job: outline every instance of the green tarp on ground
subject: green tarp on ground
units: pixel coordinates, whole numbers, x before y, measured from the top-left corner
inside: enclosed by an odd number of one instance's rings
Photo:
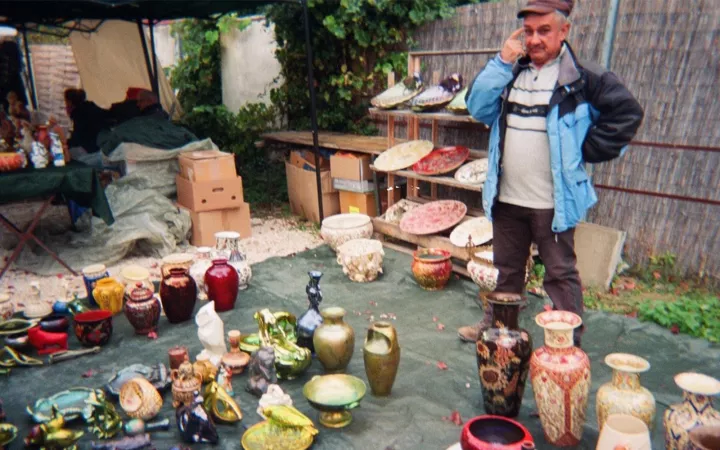
[[[459,342],[455,328],[482,317],[475,301],[477,287],[469,281],[454,278],[443,292],[425,292],[416,285],[410,272],[410,256],[386,249],[384,276],[370,284],[353,284],[342,273],[331,250],[325,246],[287,258],[275,258],[253,266],[254,275],[249,290],[241,292],[235,310],[222,314],[226,331],[235,328],[247,333],[256,329],[252,313],[263,307],[300,314],[306,306],[304,289],[309,269],[324,271],[321,285],[324,295],[323,306],[340,305],[348,311],[347,320],[356,331],[355,352],[348,372],[365,379],[362,355],[362,346],[370,313],[378,320],[382,314],[394,313],[402,352],[399,373],[390,398],[376,398],[369,394],[353,413],[354,421],[342,430],[321,428],[313,449],[337,450],[354,449],[445,449],[459,440],[460,427],[442,419],[457,410],[464,420],[484,413],[473,346]],[[642,384],[654,393],[658,408],[653,433],[653,449],[664,448],[662,414],[668,405],[681,400],[681,391],[674,385],[673,376],[680,371],[697,371],[716,376],[720,373],[720,350],[703,341],[672,333],[653,324],[641,323],[634,319],[589,311],[585,316],[587,327],[582,346],[592,360],[592,389],[582,449],[594,449],[598,438],[594,398],[598,387],[610,380],[611,372],[602,362],[605,355],[612,352],[628,352],[643,356],[652,364],[651,370],[642,376]],[[157,341],[134,335],[124,316],[117,316],[112,341],[100,354],[41,368],[17,369],[8,377],[0,378],[0,396],[4,400],[8,419],[20,427],[20,438],[24,437],[32,424],[24,410],[26,405],[41,397],[75,386],[101,386],[117,369],[136,363],[167,362],[166,349],[177,344],[187,345],[195,356],[201,349],[193,321],[171,326],[163,317]],[[219,425],[221,442],[217,448],[239,449],[243,426],[249,426],[261,420],[256,413],[257,399],[244,391],[246,375],[233,378],[234,388],[245,416],[241,425]],[[301,395],[304,382],[323,371],[315,360],[307,373],[299,379],[281,383],[300,410],[317,422],[317,414]],[[519,419],[532,433],[539,449],[551,449],[543,438],[539,418],[531,416],[535,409],[529,381]],[[164,450],[180,442],[168,391],[161,415],[172,419],[171,431],[154,433],[155,448]],[[535,298],[523,313],[520,324],[531,333],[536,346],[543,343],[543,331],[534,324],[534,315],[542,310],[543,300]],[[99,373],[86,378],[81,375],[90,369]],[[89,434],[81,442],[81,448],[88,448]],[[439,370],[437,361],[447,363],[447,370]],[[9,449],[23,448],[18,439]],[[438,322],[446,326],[444,331],[438,331]],[[70,342],[77,348],[77,340],[72,336]],[[207,448],[207,445],[196,445],[191,448]]]

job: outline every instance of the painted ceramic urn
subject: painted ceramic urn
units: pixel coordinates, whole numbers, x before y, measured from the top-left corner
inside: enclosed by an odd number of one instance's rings
[[[417,250],[413,254],[413,261],[411,267],[412,272],[417,282],[423,289],[432,291],[443,289],[449,280],[452,272],[452,263],[450,260],[451,255],[448,251],[441,249],[430,248]]]
[[[343,320],[346,313],[344,309],[339,307],[330,307],[322,310],[321,313],[323,320],[323,324],[316,328],[313,337],[313,343],[318,360],[319,360],[327,373],[335,373],[344,372],[350,361],[354,351],[355,336],[353,328]]]
[[[238,282],[238,274],[234,267],[230,266],[226,259],[216,259],[212,261],[212,265],[207,271],[205,275],[205,283],[209,300],[215,303],[215,311],[220,312],[228,311],[234,308],[239,289]]]
[[[397,373],[400,360],[400,348],[398,342],[396,330],[390,322],[380,321],[372,323],[368,329],[363,348],[363,355],[366,374],[370,385],[371,391],[375,396],[386,396],[390,395]]]
[[[608,415],[623,414],[636,417],[644,422],[648,429],[652,429],[656,410],[655,398],[650,391],[640,385],[640,374],[650,369],[649,361],[637,356],[623,353],[614,353],[606,356],[604,363],[613,369],[612,381],[601,386],[598,390],[596,396],[596,413],[598,421],[598,429],[602,430]]]
[[[557,447],[573,446],[581,443],[586,414],[589,390],[591,382],[590,361],[587,355],[573,344],[573,333],[575,328],[581,326],[582,320],[579,316],[571,312],[558,310],[542,312],[536,316],[536,323],[545,330],[545,344],[533,352],[530,362],[530,376],[542,427],[547,441]]]
[[[529,364],[533,349],[532,340],[527,331],[519,327],[518,320],[521,305],[526,301],[520,294],[498,293],[489,293],[486,297],[492,309],[492,325],[481,333],[476,344],[476,351],[478,370],[483,396],[485,410],[488,414],[515,418],[519,413],[529,369]]]
[[[720,413],[713,408],[712,397],[720,394],[720,381],[704,374],[685,372],[674,376],[675,383],[683,390],[683,403],[671,405],[664,413],[665,441],[667,450],[685,450],[689,442],[689,432],[698,426],[720,426]]]
[[[189,275],[186,269],[180,268],[173,268],[167,277],[163,278],[160,289],[160,294],[163,310],[170,323],[180,323],[190,319],[193,313],[197,295],[197,288],[193,279]]]
[[[155,297],[154,292],[138,281],[128,297],[124,308],[126,317],[135,330],[136,334],[141,334],[145,335],[157,329],[160,316],[161,308],[160,301]]]

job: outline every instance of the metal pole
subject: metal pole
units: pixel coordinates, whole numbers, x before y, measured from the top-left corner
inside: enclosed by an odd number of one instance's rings
[[[148,48],[143,27],[142,21],[139,17],[136,21],[137,24],[145,60],[149,78],[149,81],[152,87],[154,78],[152,65],[151,64]]]
[[[160,96],[159,87],[159,78],[156,53],[154,28],[155,22],[151,20],[150,23],[150,33],[152,56],[152,60],[154,77],[151,80],[153,92],[159,97]]]
[[[308,86],[310,94],[310,114],[313,139],[313,149],[315,156],[315,167],[317,188],[318,206],[320,221],[321,223],[324,218],[322,195],[321,177],[319,163],[319,153],[318,132],[316,102],[316,95],[314,82],[313,65],[313,61],[310,30],[309,13],[307,5],[307,0],[301,0],[303,11],[305,26],[305,32],[306,50],[308,70],[307,76],[308,80]]]
[[[604,37],[602,53],[602,64],[610,71],[615,36],[615,32],[619,9],[620,0],[611,0],[611,4],[609,9]]]
[[[25,54],[28,78],[28,83],[30,84],[31,98],[31,102],[34,110],[37,111],[38,109],[38,103],[34,78],[32,66],[30,50],[27,33],[27,28],[23,27],[23,39]]]

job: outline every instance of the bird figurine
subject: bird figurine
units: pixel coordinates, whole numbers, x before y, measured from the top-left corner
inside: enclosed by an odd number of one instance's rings
[[[293,406],[283,405],[272,405],[263,408],[262,413],[272,425],[282,428],[286,428],[301,429],[307,431],[310,435],[314,436],[318,434],[318,430],[314,426],[312,421]]]
[[[258,407],[256,411],[259,415],[265,419],[267,419],[262,412],[265,407],[279,405],[285,405],[292,406],[293,404],[292,398],[282,390],[280,386],[276,384],[270,384],[267,389],[267,392],[260,398]]]
[[[44,424],[34,426],[25,440],[26,447],[46,449],[52,449],[77,450],[76,442],[84,435],[84,431],[75,431],[64,428],[65,424],[65,420],[63,416],[59,411],[57,405],[53,404],[51,408],[52,414],[52,419]]]
[[[194,391],[194,400],[188,405],[182,405],[176,409],[176,418],[177,426],[185,442],[190,443],[204,443],[217,444],[220,440],[213,420],[203,406],[203,398],[198,391]]]
[[[217,381],[211,381],[205,388],[203,396],[204,396],[203,405],[205,410],[211,413],[212,416],[222,422],[231,423],[242,420],[242,413],[238,404]]]

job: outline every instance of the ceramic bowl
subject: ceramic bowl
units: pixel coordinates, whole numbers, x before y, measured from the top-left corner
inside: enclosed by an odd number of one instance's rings
[[[320,232],[322,239],[336,252],[339,246],[351,240],[371,237],[373,232],[373,225],[370,217],[363,214],[349,213],[347,214],[340,214],[328,217],[323,220]]]
[[[50,316],[43,318],[39,323],[40,328],[44,331],[51,332],[65,332],[69,326],[69,322],[67,317],[60,315],[55,314]]]
[[[382,243],[378,240],[364,239],[355,239],[344,243],[337,248],[337,261],[342,267],[344,272],[351,281],[360,282],[369,282],[374,281],[383,270],[382,266],[384,254]]]
[[[358,407],[367,390],[365,383],[359,378],[346,374],[333,374],[313,377],[303,388],[303,394],[312,407],[320,411],[319,422],[326,427],[335,428],[340,428],[348,425],[353,420],[349,410]]]
[[[496,288],[499,272],[497,268],[471,260],[466,266],[467,270],[471,277],[472,281],[480,287],[484,291],[492,291]]]
[[[413,261],[411,265],[412,272],[419,286],[426,290],[433,291],[443,289],[448,282],[452,272],[451,254],[447,250],[436,248],[425,248],[417,250],[413,254]]]
[[[75,315],[73,327],[75,334],[81,344],[87,347],[102,346],[108,343],[111,337],[113,329],[112,320],[112,312],[107,310],[92,310]]]
[[[514,420],[499,416],[489,415],[481,415],[467,421],[462,429],[461,436],[460,446],[462,450],[478,450],[491,448],[495,448],[507,450],[527,450],[535,448],[532,437],[527,429],[522,425]]]
[[[5,345],[6,345],[14,349],[19,350],[26,348],[29,344],[29,340],[27,331],[9,335],[5,336]]]

